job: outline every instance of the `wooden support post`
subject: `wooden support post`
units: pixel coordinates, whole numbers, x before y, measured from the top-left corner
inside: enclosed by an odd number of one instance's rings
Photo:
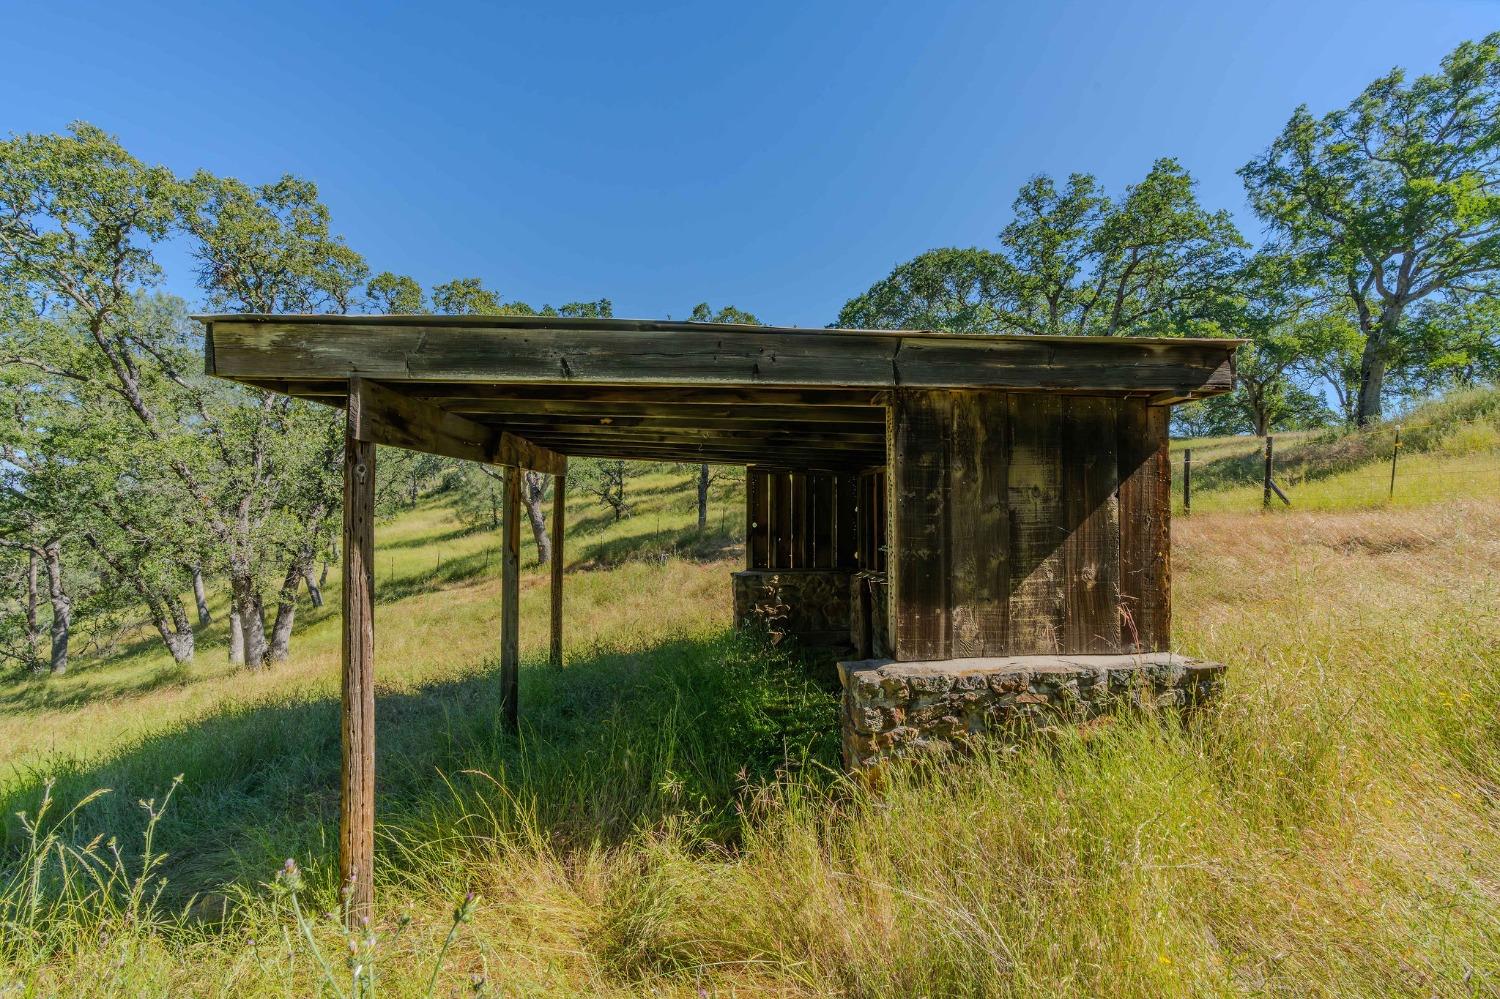
[[[551,630],[550,653],[550,665],[560,669],[563,664],[563,584],[566,492],[567,481],[566,474],[554,477],[553,515],[550,592],[550,624]]]
[[[1265,440],[1264,459],[1263,500],[1263,509],[1269,509],[1271,505],[1273,468],[1273,439],[1272,435],[1267,435]]]
[[[373,545],[376,445],[358,438],[361,417],[356,380],[351,380],[350,406],[346,423],[344,468],[342,697],[341,720],[340,876],[348,892],[348,919],[352,927],[373,915],[374,773],[373,610],[374,596]]]
[[[502,514],[501,577],[501,631],[500,642],[502,722],[512,732],[518,731],[518,699],[519,561],[521,504],[520,496],[521,476],[518,467],[510,466],[505,468],[505,489]]]
[[[1395,434],[1391,459],[1390,484],[1389,488],[1388,499],[1393,499],[1396,481],[1397,463],[1401,442],[1400,437],[1401,429],[1399,425],[1395,428]]]
[[[1138,400],[1121,400],[1119,411],[1119,543],[1121,626],[1121,652],[1168,651],[1170,646],[1171,590],[1170,559],[1171,469],[1169,427],[1170,411],[1165,407],[1144,405]]]
[[[1191,484],[1192,450],[1188,447],[1184,452],[1183,492],[1184,514],[1188,516],[1191,512]]]

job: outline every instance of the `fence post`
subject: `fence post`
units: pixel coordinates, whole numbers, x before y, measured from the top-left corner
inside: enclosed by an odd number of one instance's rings
[[[1269,509],[1271,504],[1272,492],[1273,462],[1273,436],[1268,434],[1265,439],[1263,491],[1263,508]]]
[[[1398,424],[1395,428],[1395,435],[1391,459],[1390,482],[1388,499],[1393,499],[1396,480],[1397,468],[1397,460],[1401,443],[1401,429]]]
[[[1185,516],[1191,514],[1191,484],[1192,452],[1191,448],[1184,448],[1183,500]]]

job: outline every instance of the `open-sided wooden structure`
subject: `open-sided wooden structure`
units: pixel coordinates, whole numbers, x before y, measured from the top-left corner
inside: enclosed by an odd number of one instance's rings
[[[747,465],[746,573],[737,574],[736,601],[743,609],[771,602],[795,616],[815,589],[824,605],[802,632],[902,661],[1043,653],[1111,653],[1165,649],[1169,628],[1167,405],[1229,390],[1237,340],[1043,337],[804,329],[640,321],[502,317],[205,315],[208,373],[287,394],[347,408],[342,871],[354,880],[355,910],[368,909],[373,845],[373,445],[379,443],[558,475],[555,524],[563,523],[563,480],[569,455]],[[506,722],[516,723],[516,588],[519,535],[517,479],[511,475],[504,514],[501,659]],[[557,530],[553,566],[554,660],[560,661],[562,536]]]

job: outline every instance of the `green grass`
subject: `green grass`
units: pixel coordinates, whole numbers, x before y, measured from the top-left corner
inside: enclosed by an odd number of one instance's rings
[[[1360,431],[1301,432],[1275,435],[1275,481],[1287,495],[1293,509],[1344,510],[1386,505],[1421,505],[1458,498],[1482,498],[1500,493],[1500,389],[1482,389],[1456,394],[1421,407],[1402,418]],[[1182,512],[1183,449],[1192,448],[1193,512],[1252,510],[1262,506],[1264,439],[1244,436],[1181,440],[1172,442],[1174,510]],[[1391,481],[1391,461],[1398,427],[1401,435],[1394,490]],[[1273,511],[1287,507],[1273,496]]]
[[[1232,666],[1226,697],[1185,727],[1145,717],[948,765],[894,771],[880,788],[861,787],[838,774],[834,700],[794,658],[729,633],[728,590],[739,496],[724,486],[705,536],[696,532],[688,477],[664,472],[640,482],[638,512],[618,525],[577,498],[568,539],[568,669],[545,666],[547,582],[538,569],[523,579],[522,737],[498,733],[494,645],[499,623],[493,537],[465,531],[433,502],[378,525],[379,909],[373,946],[355,940],[360,962],[374,961],[382,995],[422,995],[463,894],[479,896],[443,963],[437,994],[624,996],[1486,995],[1500,987],[1500,497],[1430,492],[1394,508],[1312,510],[1309,502],[1282,516],[1204,509],[1174,525],[1175,645]],[[182,672],[144,643],[45,683],[17,682],[0,689],[4,812],[35,814],[51,779],[52,812],[34,837],[12,816],[0,856],[0,994],[134,996],[335,994],[273,876],[289,855],[305,870],[304,911],[336,908],[338,591],[334,582],[326,611],[304,616],[292,661],[260,676],[230,671],[212,630],[196,666]],[[342,992],[349,994],[346,942],[330,919],[308,925]],[[1334,505],[1358,505],[1353,468],[1318,478]],[[141,879],[144,800],[156,799],[152,879]],[[1470,460],[1476,451],[1432,448],[1413,460]],[[64,810],[100,787],[112,789],[61,821]],[[185,777],[163,813],[160,802],[179,772]]]

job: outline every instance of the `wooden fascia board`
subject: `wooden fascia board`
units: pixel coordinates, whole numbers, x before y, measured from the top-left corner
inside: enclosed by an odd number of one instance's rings
[[[1107,394],[1134,392],[1212,394],[1232,388],[1235,341],[1044,338],[724,329],[692,337],[673,331],[561,328],[498,329],[478,326],[289,321],[269,319],[214,320],[208,331],[215,374],[237,380],[361,377],[395,383],[431,381],[528,384],[891,388],[902,387],[1050,390]]]

